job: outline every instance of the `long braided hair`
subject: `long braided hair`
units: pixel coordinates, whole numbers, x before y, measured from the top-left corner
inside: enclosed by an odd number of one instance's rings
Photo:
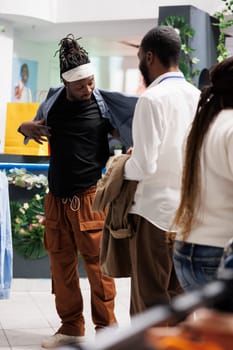
[[[185,152],[185,158],[182,179],[182,185],[180,205],[176,213],[174,221],[172,226],[180,229],[182,235],[184,240],[188,237],[190,231],[197,211],[200,205],[200,153],[204,138],[207,133],[210,126],[222,109],[229,108],[233,108],[233,57],[229,57],[220,63],[214,66],[210,72],[210,85],[203,88],[201,94],[197,108],[197,111],[190,131],[187,140]]]
[[[62,81],[62,74],[76,67],[90,62],[90,60],[88,56],[88,52],[82,47],[80,46],[78,42],[81,38],[77,38],[76,40],[73,34],[68,34],[65,38],[61,39],[58,45],[60,45],[60,49],[56,51],[54,57],[59,51],[60,69],[60,77]]]

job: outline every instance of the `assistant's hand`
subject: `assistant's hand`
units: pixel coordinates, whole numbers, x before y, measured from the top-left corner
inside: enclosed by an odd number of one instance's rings
[[[126,152],[126,154],[131,155],[133,150],[133,147],[129,147]]]
[[[43,142],[47,142],[49,137],[51,136],[50,131],[51,128],[45,125],[45,119],[42,119],[38,121],[30,121],[22,123],[20,127],[20,131],[26,136],[30,137],[31,138],[35,141],[40,144],[43,144]]]

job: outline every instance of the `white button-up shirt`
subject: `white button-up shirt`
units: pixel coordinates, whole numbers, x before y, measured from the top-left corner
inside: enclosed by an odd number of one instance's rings
[[[233,238],[233,109],[225,109],[220,112],[211,124],[205,137],[200,154],[200,205],[197,210],[191,230],[186,240],[188,242],[196,244],[213,246],[218,247],[225,247],[229,240]],[[178,234],[177,239],[182,239]]]
[[[135,200],[130,212],[141,216],[156,226],[164,230],[169,230],[179,203],[182,171],[182,158],[183,144],[189,128],[196,112],[200,91],[191,84],[187,82],[181,72],[169,72],[158,77],[147,89],[140,97],[136,105],[133,121],[132,133],[133,137],[133,151],[130,159],[126,162],[124,176],[126,179],[139,181],[134,200]]]

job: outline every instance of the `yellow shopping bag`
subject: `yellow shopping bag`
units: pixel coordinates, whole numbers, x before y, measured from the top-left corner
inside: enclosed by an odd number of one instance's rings
[[[31,139],[26,146],[23,142],[24,140],[23,135],[16,131],[22,122],[32,120],[36,114],[37,110],[39,106],[39,103],[12,103],[7,104],[6,128],[5,139],[5,144],[4,153],[9,154],[14,154],[19,155],[17,154],[28,155],[39,155],[48,156],[48,143],[46,142],[42,145],[39,144]]]

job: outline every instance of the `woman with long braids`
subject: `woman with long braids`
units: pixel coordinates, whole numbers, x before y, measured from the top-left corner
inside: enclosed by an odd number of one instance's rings
[[[49,253],[52,279],[52,290],[55,295],[55,300],[57,312],[61,320],[61,326],[54,335],[43,340],[42,344],[43,348],[56,348],[63,345],[82,341],[85,333],[85,322],[83,312],[83,301],[77,268],[79,251],[82,258],[90,286],[92,318],[96,331],[115,323],[116,319],[114,312],[115,285],[113,279],[102,274],[99,261],[100,249],[100,244],[105,217],[105,212],[93,212],[92,205],[95,195],[97,182],[100,178],[109,156],[108,133],[117,135],[117,122],[116,118],[126,119],[125,113],[132,117],[137,98],[95,89],[95,85],[93,68],[87,53],[71,34],[61,40],[59,53],[60,63],[60,75],[64,86],[57,88],[51,88],[46,99],[41,105],[33,121],[22,123],[18,130],[25,136],[25,144],[30,138],[39,143],[49,140],[50,150],[50,162],[48,175],[49,185],[49,191],[45,200],[45,247]],[[111,110],[105,102],[107,97],[109,104],[112,100]],[[124,125],[119,120],[118,125]]]
[[[222,256],[224,247],[233,236],[233,57],[229,57],[222,62],[214,66],[210,72],[210,86],[203,88],[197,109],[196,115],[187,139],[183,172],[182,189],[180,204],[175,216],[174,225],[177,226],[178,232],[175,243],[174,260],[176,272],[182,287],[186,291],[196,288],[214,279]]]

